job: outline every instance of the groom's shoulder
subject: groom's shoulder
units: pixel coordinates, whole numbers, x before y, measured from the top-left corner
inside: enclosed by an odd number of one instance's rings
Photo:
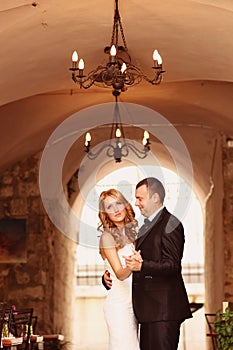
[[[169,229],[169,231],[171,231],[178,227],[182,227],[183,229],[183,226],[181,222],[175,215],[171,213],[170,213],[164,206],[162,216],[163,214],[166,224],[166,225]]]

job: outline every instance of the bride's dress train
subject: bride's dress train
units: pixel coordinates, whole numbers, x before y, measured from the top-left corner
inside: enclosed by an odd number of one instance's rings
[[[112,280],[112,288],[108,292],[104,305],[104,312],[109,332],[109,345],[108,350],[140,350],[138,335],[138,326],[134,314],[132,304],[132,275],[123,281],[118,280],[107,260],[105,260],[106,269],[110,272]],[[126,265],[123,256],[132,255],[133,244],[127,244],[117,251],[123,267]]]

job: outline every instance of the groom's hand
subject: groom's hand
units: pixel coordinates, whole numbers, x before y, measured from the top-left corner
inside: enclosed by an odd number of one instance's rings
[[[104,286],[107,290],[111,289],[112,285],[112,280],[110,276],[110,273],[107,269],[102,277],[102,282]]]
[[[134,251],[134,254],[130,256],[124,256],[126,264],[127,267],[132,271],[140,271],[141,269],[143,260],[140,254],[140,252]]]

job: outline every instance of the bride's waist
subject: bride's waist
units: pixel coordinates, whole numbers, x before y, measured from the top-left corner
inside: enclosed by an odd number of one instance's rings
[[[109,300],[116,300],[127,303],[131,301],[132,295],[132,281],[127,279],[127,280],[122,281],[115,279],[117,280],[112,280],[112,286],[110,290],[108,291],[107,298]]]
[[[129,286],[127,285],[131,286],[132,284],[132,277],[130,276],[127,278],[123,280],[119,280],[115,275],[110,273],[110,276],[112,280],[112,285],[115,286],[113,285],[120,286]]]

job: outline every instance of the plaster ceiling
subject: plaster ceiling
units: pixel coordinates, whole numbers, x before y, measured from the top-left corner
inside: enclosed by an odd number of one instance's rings
[[[0,120],[1,124],[0,135],[0,168],[3,169],[20,159],[43,149],[49,136],[56,126],[72,114],[84,108],[95,104],[114,101],[110,90],[93,87],[86,91],[80,89],[71,81],[69,69],[71,62],[71,55],[74,49],[78,50],[80,56],[84,58],[86,72],[90,71],[106,59],[103,48],[110,43],[114,8],[114,0],[90,0],[84,1],[68,0],[0,0]],[[159,112],[175,125],[199,125],[229,136],[233,135],[232,109],[233,105],[233,42],[232,38],[233,28],[233,0],[165,0],[156,2],[152,0],[119,0],[119,7],[127,43],[133,62],[142,67],[147,74],[151,74],[153,48],[157,48],[162,56],[166,72],[162,83],[159,87],[144,83],[130,89],[121,95],[121,101],[142,104]]]

